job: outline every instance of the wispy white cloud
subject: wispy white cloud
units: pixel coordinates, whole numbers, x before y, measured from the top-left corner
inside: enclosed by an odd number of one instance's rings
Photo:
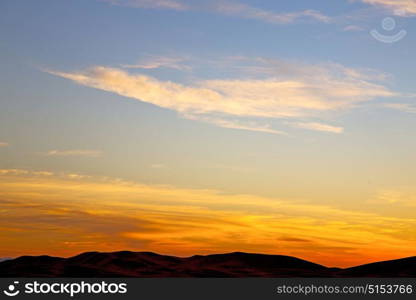
[[[113,4],[134,7],[175,10],[182,11],[187,10],[212,12],[218,14],[256,20],[274,24],[287,24],[296,22],[302,20],[312,20],[326,23],[331,22],[331,17],[327,16],[316,10],[309,9],[291,12],[277,12],[256,7],[247,4],[234,1],[218,0],[203,1],[183,0],[179,1],[167,0],[103,0]]]
[[[0,147],[8,147],[9,145],[9,143],[5,142],[0,142]]]
[[[310,19],[318,21],[327,23],[331,21],[331,18],[315,10],[305,10],[293,12],[275,12],[258,8],[241,3],[228,1],[217,1],[213,7],[213,10],[221,14],[234,16],[248,19],[252,19],[270,23],[279,24],[286,24],[293,23],[301,19]]]
[[[383,105],[385,106],[385,107],[408,113],[416,113],[416,105],[414,105],[406,103],[388,103]]]
[[[325,68],[316,68],[317,73],[310,72],[303,70],[305,76],[297,79],[270,78],[258,80],[248,79],[224,80],[210,80],[197,82],[192,87],[168,81],[160,81],[147,75],[135,75],[127,73],[119,69],[103,67],[99,66],[80,72],[67,73],[50,71],[55,75],[70,79],[80,84],[116,93],[121,95],[175,110],[183,113],[200,114],[213,113],[217,112],[237,116],[270,117],[270,118],[303,116],[309,111],[323,111],[349,108],[355,104],[368,101],[378,97],[388,97],[396,95],[387,88],[381,85],[360,79],[359,74],[347,74],[348,69],[342,74],[332,74]]]
[[[131,74],[120,69],[99,66],[78,72],[47,71],[52,74],[69,79],[83,85],[107,91],[176,111],[187,118],[208,122],[221,127],[282,134],[281,130],[276,130],[267,124],[241,120],[241,118],[259,118],[263,120],[272,118],[301,119],[305,124],[309,124],[308,129],[314,128],[323,131],[340,132],[341,128],[333,127],[317,126],[317,124],[305,122],[305,118],[314,117],[324,112],[344,111],[349,110],[358,105],[380,97],[389,97],[398,95],[381,83],[386,78],[384,74],[371,71],[348,68],[339,64],[329,63],[312,65],[303,63],[259,58],[252,59],[236,57],[223,64],[223,68],[236,69],[241,76],[234,79],[200,80],[187,85],[161,80],[142,74]]]
[[[97,150],[51,150],[46,153],[47,156],[75,156],[94,157],[98,157],[102,155],[102,152]]]
[[[331,62],[327,62],[311,64],[295,60],[285,60],[273,58],[237,56],[232,56],[219,61],[215,66],[217,68],[225,65],[228,68],[238,68],[239,72],[247,73],[255,76],[267,78],[288,79],[311,81],[314,80],[315,82],[324,81],[323,82],[336,80],[347,81],[382,82],[392,78],[390,75],[381,71],[368,68],[351,68],[338,63]],[[210,62],[211,65],[216,62]],[[380,85],[384,90],[384,87]]]
[[[152,56],[146,57],[148,58],[143,59],[135,64],[124,64],[120,66],[124,68],[137,69],[156,69],[164,67],[164,68],[168,68],[180,70],[188,70],[191,68],[187,65],[183,64],[185,58],[175,57]]]
[[[412,0],[361,0],[362,2],[373,5],[380,6],[384,7],[390,10],[393,14],[403,16],[412,16],[416,15],[416,1]]]
[[[342,127],[338,127],[330,125],[317,122],[291,122],[293,123],[289,123],[289,125],[299,128],[317,131],[320,131],[334,133],[338,134],[343,133],[344,129]]]
[[[128,6],[133,7],[142,8],[165,9],[176,10],[180,11],[190,9],[187,5],[180,1],[168,0],[102,0],[109,3],[115,5]]]
[[[362,26],[354,25],[348,25],[343,28],[343,31],[350,32],[364,31],[364,28],[360,27]]]
[[[243,122],[239,120],[230,120],[207,116],[199,115],[185,115],[186,118],[189,119],[201,121],[216,125],[216,126],[224,128],[236,129],[243,130],[251,131],[268,133],[272,134],[287,135],[285,132],[273,129],[270,125],[266,124],[260,124],[257,122],[251,121],[247,122]]]

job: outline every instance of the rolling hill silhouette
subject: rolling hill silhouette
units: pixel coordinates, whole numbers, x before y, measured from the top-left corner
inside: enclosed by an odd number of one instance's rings
[[[11,260],[0,262],[0,277],[143,277],[213,277],[217,278],[232,277],[336,277],[416,277],[416,257],[373,263],[345,269],[327,267],[290,256],[255,254],[237,252],[225,254],[218,254],[202,256],[198,255],[184,258],[162,255],[150,252],[135,252],[124,251],[108,253],[89,252],[68,258],[64,258],[45,256],[24,256]]]

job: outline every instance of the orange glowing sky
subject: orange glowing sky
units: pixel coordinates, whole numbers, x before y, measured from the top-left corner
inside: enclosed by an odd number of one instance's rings
[[[108,178],[96,178],[74,174],[54,174],[50,172],[33,172],[22,170],[0,170],[1,210],[1,238],[0,253],[5,256],[49,254],[59,256],[71,256],[80,252],[93,250],[112,251],[127,249],[183,256],[238,251],[292,255],[331,266],[351,266],[371,261],[411,256],[416,245],[416,223],[414,219],[389,217],[372,213],[338,209],[320,205],[247,195],[233,195],[211,190],[181,189],[168,186],[141,184]]]

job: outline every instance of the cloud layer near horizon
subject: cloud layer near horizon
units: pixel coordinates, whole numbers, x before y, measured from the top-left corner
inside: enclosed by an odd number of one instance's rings
[[[368,212],[350,211],[322,205],[314,205],[286,199],[267,198],[250,195],[230,195],[212,190],[183,189],[170,186],[148,185],[104,177],[95,177],[76,174],[59,174],[43,171],[14,170],[2,169],[0,173],[0,225],[3,229],[0,250],[2,256],[33,255],[44,254],[66,256],[85,251],[109,251],[122,250],[153,251],[177,255],[187,255],[237,251],[257,252],[292,255],[332,266],[349,266],[376,260],[397,258],[412,255],[416,244],[416,219],[386,217]],[[374,250],[376,244],[381,246]]]
[[[114,93],[176,111],[187,118],[209,122],[221,127],[243,129],[273,133],[281,133],[281,131],[273,129],[270,125],[250,122],[249,118],[256,118],[264,121],[275,118],[294,119],[301,121],[301,124],[310,124],[296,127],[339,133],[344,130],[340,127],[322,123],[315,120],[306,122],[305,118],[319,118],[321,113],[350,110],[359,104],[381,97],[390,97],[397,94],[378,82],[384,77],[370,72],[348,68],[338,64],[330,63],[314,65],[277,60],[237,58],[232,58],[233,67],[251,75],[243,78],[208,80],[199,80],[187,85],[168,81],[162,81],[144,74],[132,74],[120,69],[101,66],[97,66],[83,71],[75,72],[47,71],[50,73],[73,81],[86,86]],[[236,121],[229,118],[241,118]]]

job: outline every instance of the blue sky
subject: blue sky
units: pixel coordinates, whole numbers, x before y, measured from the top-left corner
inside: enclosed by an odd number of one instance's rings
[[[0,163],[3,168],[45,169],[122,177],[146,182],[203,188],[216,188],[227,191],[303,197],[312,194],[320,201],[332,201],[333,193],[314,192],[331,186],[346,189],[344,183],[350,180],[358,194],[374,192],[366,183],[374,181],[376,186],[410,184],[414,140],[410,138],[415,124],[414,88],[415,10],[413,1],[335,1],[146,1],[142,0],[86,1],[17,1],[1,2],[1,91],[0,132],[1,150]],[[170,82],[196,96],[189,101],[170,90],[166,97],[173,97],[172,103],[158,96],[142,100],[142,91],[121,92],[99,79],[115,70],[132,79],[139,75],[156,80],[154,87],[163,89]],[[372,28],[387,36],[406,29],[407,36],[394,44],[383,43],[370,36]],[[203,89],[213,90],[226,106],[210,106]],[[385,30],[380,25],[385,17],[393,17],[398,25],[392,33]],[[84,74],[89,82],[73,79],[75,74]],[[358,177],[353,170],[364,165],[364,171]],[[273,102],[274,93],[280,94],[279,105]],[[280,86],[281,82],[289,82],[296,87]],[[347,93],[356,88],[354,96]],[[398,158],[406,162],[402,167]]]

